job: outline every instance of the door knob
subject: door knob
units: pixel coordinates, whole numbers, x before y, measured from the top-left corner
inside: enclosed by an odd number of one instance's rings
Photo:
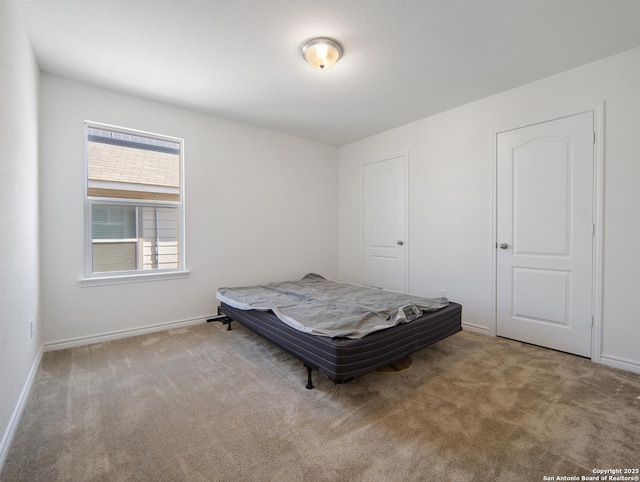
[[[508,248],[508,244],[506,243],[502,243],[498,246],[502,249],[506,249]]]
[[[401,240],[398,240],[397,243],[400,247],[401,246],[405,243]]]

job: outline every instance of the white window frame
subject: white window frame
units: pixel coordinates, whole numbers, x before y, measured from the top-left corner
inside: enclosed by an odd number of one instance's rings
[[[185,210],[184,197],[185,186],[184,179],[184,140],[180,138],[103,123],[90,121],[85,121],[83,143],[84,141],[84,189],[85,211],[85,227],[84,242],[85,246],[84,267],[84,277],[80,279],[81,286],[90,286],[152,281],[187,277],[190,272],[186,269],[184,215]],[[94,128],[115,131],[136,136],[149,137],[179,144],[180,154],[180,201],[165,201],[143,200],[102,197],[89,197],[88,192],[88,128]],[[178,268],[161,268],[150,270],[143,270],[139,269],[127,271],[99,272],[94,274],[93,269],[92,209],[94,204],[103,205],[120,205],[142,207],[166,207],[177,208],[178,226]]]

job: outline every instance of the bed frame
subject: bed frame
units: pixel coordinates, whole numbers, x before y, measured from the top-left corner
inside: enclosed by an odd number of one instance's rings
[[[451,301],[448,306],[435,312],[427,312],[421,317],[409,323],[397,325],[391,328],[372,333],[360,339],[330,338],[301,332],[280,321],[272,311],[241,310],[222,303],[220,311],[228,317],[228,329],[231,329],[232,319],[237,321],[303,362],[307,370],[307,389],[313,389],[312,370],[316,370],[337,384],[346,383],[356,378],[407,356],[462,330],[461,325],[462,306]]]

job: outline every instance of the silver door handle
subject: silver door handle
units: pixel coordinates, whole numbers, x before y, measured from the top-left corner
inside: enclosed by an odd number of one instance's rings
[[[398,240],[397,243],[397,245],[401,246],[405,243],[401,240]]]
[[[502,249],[506,249],[508,248],[508,244],[506,243],[502,243],[498,246]]]

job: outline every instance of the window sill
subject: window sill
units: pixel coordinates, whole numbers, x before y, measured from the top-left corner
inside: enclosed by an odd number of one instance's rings
[[[190,273],[189,271],[169,271],[171,272],[151,273],[139,273],[127,275],[91,277],[91,278],[84,277],[79,280],[82,287],[100,286],[154,281],[185,278],[189,277]]]

